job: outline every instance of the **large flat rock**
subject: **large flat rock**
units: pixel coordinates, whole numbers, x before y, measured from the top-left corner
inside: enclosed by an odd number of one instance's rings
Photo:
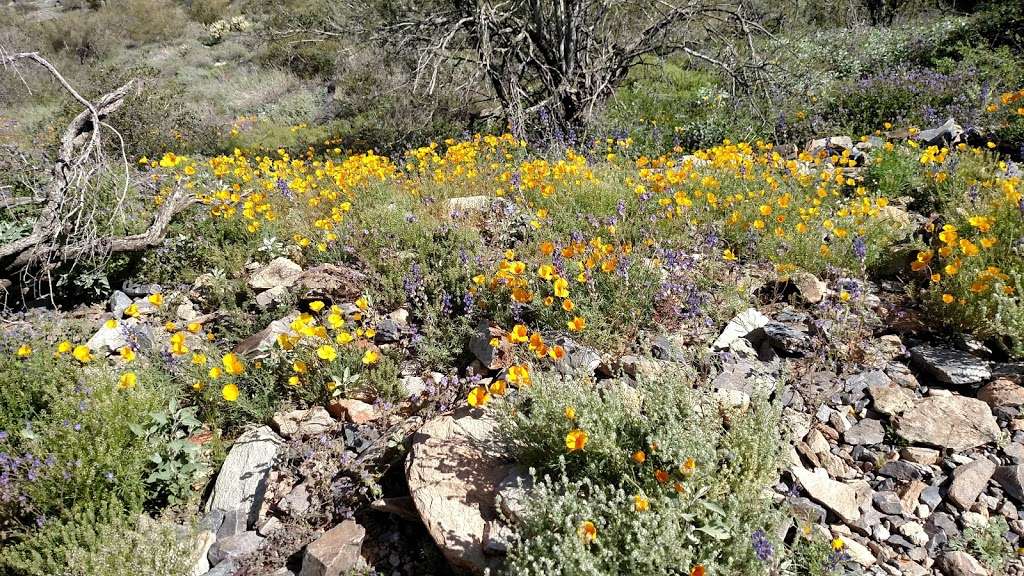
[[[406,467],[406,474],[411,497],[428,530],[451,565],[458,571],[481,574],[487,569],[495,571],[501,560],[484,555],[485,526],[499,518],[495,500],[500,483],[518,468],[495,441],[496,422],[480,411],[464,408],[426,422],[414,436]]]
[[[268,478],[283,440],[266,425],[244,432],[234,443],[218,474],[208,505],[208,509],[228,511],[240,508],[245,512],[247,527],[252,528],[267,489]]]
[[[961,451],[989,443],[999,438],[1000,429],[989,407],[985,402],[972,398],[960,396],[934,396],[921,399],[915,406],[900,417],[897,424],[897,431],[899,435],[910,442],[924,444]]]

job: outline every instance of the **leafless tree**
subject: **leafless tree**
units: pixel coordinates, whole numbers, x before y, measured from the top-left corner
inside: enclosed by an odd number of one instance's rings
[[[136,85],[131,81],[93,102],[82,96],[50,62],[35,52],[10,53],[0,48],[0,65],[15,72],[20,63],[33,63],[44,68],[83,109],[69,124],[62,133],[49,180],[41,189],[32,190],[31,194],[7,198],[0,196],[0,210],[33,208],[34,222],[28,234],[0,245],[0,278],[37,281],[37,287],[50,288],[52,281],[51,273],[60,265],[104,257],[113,253],[135,251],[156,245],[160,242],[172,218],[194,202],[194,197],[182,189],[176,189],[157,209],[144,231],[136,234],[116,233],[127,228],[124,207],[131,183],[131,172],[120,134],[104,121],[108,116],[118,110]],[[116,138],[116,158],[110,158],[102,141],[103,130]],[[99,195],[101,187],[110,187],[112,181],[119,181],[112,199]]]
[[[757,37],[770,34],[749,16],[740,0],[351,0],[345,8],[362,15],[347,22],[365,23],[362,32],[384,45],[418,52],[416,87],[431,93],[438,90],[470,90],[482,84],[489,88],[514,134],[523,135],[528,115],[543,108],[565,128],[578,128],[592,118],[598,105],[607,98],[633,67],[673,53],[682,54],[725,73],[735,91],[764,89],[771,61],[757,50]]]

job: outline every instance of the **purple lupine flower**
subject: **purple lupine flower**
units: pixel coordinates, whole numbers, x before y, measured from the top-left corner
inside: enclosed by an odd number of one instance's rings
[[[760,561],[765,562],[769,560],[774,555],[774,549],[764,530],[758,528],[751,536],[752,544],[755,554]]]

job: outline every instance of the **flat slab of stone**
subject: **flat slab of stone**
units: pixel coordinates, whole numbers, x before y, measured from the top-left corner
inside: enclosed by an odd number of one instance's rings
[[[996,464],[983,457],[958,467],[952,473],[952,481],[948,490],[948,498],[961,508],[966,510],[970,508],[984,490],[989,480],[993,475],[996,469]]]
[[[914,408],[904,413],[897,421],[897,433],[909,442],[918,443],[961,451],[983,445],[998,439],[1000,434],[1000,428],[989,407],[985,402],[972,398],[960,396],[932,396],[920,400]]]
[[[466,407],[428,421],[414,434],[406,466],[406,475],[411,497],[425,525],[450,564],[458,570],[482,575],[486,569],[496,570],[501,561],[484,555],[486,523],[500,519],[495,502],[499,486],[504,479],[521,467],[511,463],[507,453],[494,441],[497,423],[483,412]]]
[[[856,488],[848,484],[830,479],[825,471],[820,469],[813,472],[800,466],[793,466],[791,472],[794,477],[813,500],[821,504],[836,514],[847,524],[855,522],[861,517],[860,506],[861,496]]]
[[[283,257],[278,257],[269,262],[267,265],[253,273],[248,280],[248,285],[255,290],[264,290],[280,286],[287,288],[293,286],[301,273],[302,269],[299,265],[287,258]]]
[[[246,524],[249,528],[253,527],[267,489],[268,478],[283,440],[266,425],[244,432],[234,443],[218,474],[208,505],[208,509],[228,511],[241,507],[246,513]]]
[[[987,362],[969,353],[953,349],[936,347],[927,345],[915,346],[910,350],[912,363],[918,368],[943,383],[954,385],[961,385],[978,383],[990,379],[991,375]]]
[[[364,568],[364,564],[361,554],[361,547],[366,534],[365,528],[353,520],[345,520],[340,524],[330,529],[315,541],[307,545],[301,570],[298,576],[339,576]]]
[[[726,349],[736,340],[744,337],[754,331],[767,325],[771,320],[766,316],[754,308],[749,308],[735,316],[726,326],[723,331],[713,344],[713,349],[720,350]]]

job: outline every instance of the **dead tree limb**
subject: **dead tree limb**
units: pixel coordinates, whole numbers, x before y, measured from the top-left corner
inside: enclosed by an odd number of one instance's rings
[[[0,49],[0,66],[17,66],[20,61],[33,62],[41,66],[84,108],[63,131],[50,179],[41,193],[28,200],[17,199],[9,201],[7,205],[37,203],[43,204],[30,232],[22,237],[0,246],[0,274],[25,277],[30,271],[48,279],[50,271],[60,264],[102,257],[115,253],[141,250],[159,244],[174,216],[194,203],[194,196],[179,188],[159,206],[145,231],[132,235],[101,234],[95,217],[97,208],[90,197],[96,177],[109,170],[100,136],[104,127],[117,136],[121,159],[127,168],[127,156],[120,135],[103,121],[119,109],[135,86],[133,80],[91,102],[80,94],[51,63],[35,52],[7,53]],[[123,202],[129,183],[130,175],[125,167],[125,182],[117,202]],[[109,207],[113,213],[119,213],[123,208],[119,206]]]

